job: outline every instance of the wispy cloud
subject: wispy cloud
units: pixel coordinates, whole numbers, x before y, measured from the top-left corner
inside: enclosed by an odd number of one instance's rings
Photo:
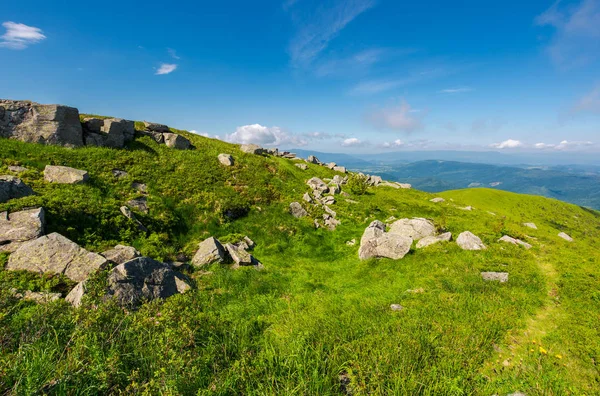
[[[412,132],[422,127],[421,119],[415,116],[416,111],[412,109],[410,105],[406,101],[402,101],[399,105],[374,110],[369,114],[367,116],[367,121],[377,128],[395,131]]]
[[[438,91],[438,93],[447,94],[453,94],[464,93],[473,91],[473,89],[469,87],[459,87],[457,88],[451,88],[445,89]]]
[[[422,70],[410,73],[404,77],[393,76],[379,79],[373,79],[361,82],[355,85],[350,91],[351,94],[358,95],[370,95],[388,91],[408,85],[438,78],[454,72],[459,69],[443,67],[434,67],[434,68]]]
[[[600,0],[583,0],[576,6],[560,8],[560,0],[558,0],[547,10],[536,18],[535,23],[541,26],[551,26],[555,28],[555,33],[547,50],[552,59],[559,65],[565,67],[571,67],[586,64],[598,57],[600,50]]]
[[[177,54],[176,50],[169,48],[167,48],[167,50],[169,54],[172,58],[177,60],[181,59]]]
[[[575,105],[573,109],[576,112],[587,112],[600,114],[600,83],[595,88],[581,98]]]
[[[162,63],[158,69],[155,74],[158,75],[164,75],[169,74],[176,70],[177,68],[177,64],[172,64]]]
[[[28,26],[24,24],[8,21],[1,24],[6,30],[4,35],[0,36],[0,47],[18,50],[26,49],[30,45],[38,43],[46,38],[41,29],[36,27]]]
[[[521,141],[513,139],[509,139],[502,142],[496,143],[491,144],[490,147],[498,149],[511,149],[523,147],[524,145]]]
[[[345,75],[358,73],[368,71],[370,67],[380,62],[389,50],[382,48],[370,48],[358,52],[349,56],[343,57],[335,57],[318,62],[314,67],[316,76],[321,77],[344,74]]]
[[[540,150],[556,150],[561,151],[578,150],[582,148],[588,148],[594,146],[594,143],[590,141],[573,141],[563,140],[558,144],[536,143],[533,147]]]
[[[397,139],[392,142],[386,142],[382,143],[379,147],[387,149],[395,148],[399,148],[404,146],[406,145],[401,139]]]
[[[311,64],[338,34],[351,22],[357,17],[375,5],[375,0],[336,0],[331,3],[326,5],[320,4],[310,18],[303,18],[296,15],[292,16],[299,28],[296,34],[291,41],[289,47],[289,52],[292,64],[297,67],[305,67]],[[288,1],[289,7],[295,3]]]

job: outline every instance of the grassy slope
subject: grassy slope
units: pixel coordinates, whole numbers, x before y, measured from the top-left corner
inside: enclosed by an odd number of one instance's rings
[[[0,271],[0,393],[29,394],[44,389],[57,393],[135,392],[178,394],[339,394],[339,374],[346,371],[355,394],[490,394],[521,390],[533,394],[591,393],[598,385],[598,339],[600,296],[598,277],[599,214],[555,201],[488,190],[457,191],[441,194],[459,204],[477,207],[472,213],[455,208],[454,203],[430,204],[431,195],[414,190],[372,189],[352,205],[342,199],[333,206],[342,222],[336,231],[314,230],[309,219],[295,219],[287,213],[287,206],[308,190],[303,182],[311,176],[332,177],[333,171],[312,164],[306,172],[295,167],[292,161],[243,154],[233,145],[188,134],[198,150],[178,152],[156,144],[149,138],[139,138],[126,150],[91,148],[72,150],[0,140],[0,173],[6,173],[6,165],[18,163],[32,169],[21,177],[40,194],[0,205],[0,211],[42,205],[48,210],[48,232],[58,231],[95,252],[119,243],[132,244],[151,257],[166,260],[181,252],[192,255],[198,242],[210,235],[229,240],[243,233],[257,242],[255,253],[267,270],[210,268],[211,274],[196,270],[191,273],[198,287],[192,292],[146,305],[136,312],[126,312],[109,303],[96,305],[91,299],[82,309],[72,310],[63,301],[43,306],[8,298],[8,287],[66,291],[73,285],[61,278]],[[358,239],[372,219],[384,220],[392,215],[398,218],[418,216],[432,218],[438,226],[456,234],[468,229],[481,236],[490,247],[486,252],[464,252],[451,243],[413,252],[402,260],[358,261],[357,246],[346,246],[345,240]],[[129,187],[133,180],[149,184],[150,215],[137,215],[151,231],[143,236],[119,214],[118,207],[138,194]],[[89,170],[92,183],[81,186],[45,185],[41,171],[49,162]],[[527,233],[538,238],[532,251],[493,242],[507,231],[515,237]],[[479,272],[483,270],[509,270],[511,278],[507,284],[482,283]],[[521,368],[503,368],[513,338],[521,342],[514,359],[525,359]],[[563,359],[528,351],[529,334]],[[234,168],[221,167],[216,158],[221,151],[233,154],[237,161]],[[247,216],[231,221],[221,213],[248,207]],[[556,232],[563,229],[577,239],[572,245],[557,238]],[[129,178],[117,181],[110,172],[114,168],[127,169]],[[521,221],[538,222],[539,232],[522,228]],[[390,303],[400,303],[407,308],[400,312],[390,312]]]

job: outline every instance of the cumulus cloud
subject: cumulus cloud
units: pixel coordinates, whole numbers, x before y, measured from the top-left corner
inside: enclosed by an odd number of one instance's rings
[[[162,63],[158,69],[155,74],[158,75],[164,75],[169,74],[176,70],[178,65],[176,64],[170,64]]]
[[[510,149],[523,147],[524,145],[521,141],[512,139],[509,139],[502,142],[498,143],[491,144],[490,147],[500,149]]]
[[[582,148],[594,146],[594,143],[590,141],[572,141],[563,140],[559,144],[555,144],[537,143],[533,146],[537,149],[544,150],[555,150],[564,151],[581,149]]]
[[[360,140],[357,138],[346,138],[348,139],[344,139],[341,144],[344,147],[352,147],[361,146],[365,144]]]
[[[600,0],[584,0],[573,7],[567,7],[560,9],[560,1],[556,1],[550,8],[536,18],[535,22],[541,26],[551,26],[556,30],[548,49],[548,53],[557,64],[564,66],[576,66],[588,63],[600,54]]]
[[[6,29],[6,33],[0,37],[0,47],[18,50],[26,49],[30,45],[38,43],[46,38],[41,29],[36,27],[28,26],[24,24],[8,21],[1,24]]]
[[[380,109],[374,111],[368,115],[367,120],[373,125],[378,128],[392,130],[396,131],[411,132],[421,127],[421,120],[413,115],[416,113],[407,102],[403,101],[399,105]]]
[[[403,140],[397,139],[392,142],[385,142],[381,144],[381,147],[384,148],[397,148],[402,147],[406,144],[402,141]]]
[[[298,136],[289,133],[276,126],[270,127],[263,126],[259,124],[243,125],[236,128],[236,131],[231,134],[227,134],[225,140],[233,143],[246,144],[252,143],[267,146],[275,146],[285,144],[291,144],[299,146],[304,146],[308,144],[308,140]]]

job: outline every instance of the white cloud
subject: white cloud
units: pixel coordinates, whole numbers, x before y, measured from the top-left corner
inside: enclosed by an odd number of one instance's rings
[[[169,74],[176,70],[178,65],[176,64],[170,64],[162,63],[159,68],[156,72],[155,74],[158,75],[164,75]]]
[[[175,49],[167,48],[167,50],[169,54],[172,58],[177,60],[181,59],[177,54]]]
[[[413,115],[415,111],[411,109],[410,105],[403,100],[400,105],[376,110],[369,115],[366,119],[377,128],[394,130],[398,130],[406,132],[411,132],[421,127],[421,120]]]
[[[363,142],[360,140],[356,138],[346,138],[348,139],[344,139],[341,144],[344,147],[354,147],[363,145]]]
[[[0,47],[19,50],[27,48],[30,45],[35,44],[47,38],[46,37],[40,28],[28,26],[24,24],[8,21],[1,24],[6,29],[6,33],[0,37]]]
[[[500,149],[510,149],[517,148],[525,146],[524,145],[521,141],[512,139],[509,139],[502,142],[498,143],[491,144],[490,147]]]
[[[437,92],[439,93],[448,94],[452,94],[469,92],[473,91],[473,89],[468,87],[461,87],[459,88],[454,88],[444,89]]]
[[[239,126],[234,133],[226,135],[225,140],[233,143],[246,144],[252,143],[260,145],[271,146],[275,146],[283,144],[291,144],[299,146],[304,146],[308,144],[307,140],[292,134],[287,133],[278,126],[268,127],[258,124]]]
[[[403,140],[397,139],[392,142],[385,142],[382,144],[381,145],[382,148],[397,148],[402,147],[406,144],[402,141]]]
[[[588,63],[600,54],[600,0],[582,0],[578,5],[561,10],[559,9],[560,1],[556,1],[550,8],[536,18],[535,22],[541,26],[551,26],[555,28],[555,33],[551,43],[548,48],[548,53],[555,62],[563,66],[576,66]]]
[[[595,146],[594,142],[588,141],[570,141],[564,140],[557,144],[536,143],[534,146],[536,149],[543,150],[547,150],[568,151],[581,149],[583,148]]]
[[[575,106],[574,109],[577,112],[585,112],[600,113],[600,84],[582,98],[579,101]]]
[[[358,16],[375,5],[375,0],[335,0],[332,5],[328,7],[320,4],[312,15],[310,19],[300,17],[294,12],[291,17],[299,28],[299,29],[289,45],[289,52],[293,66],[309,66],[328,45],[330,41],[336,37],[345,26],[351,22]],[[286,3],[293,5],[294,1]]]

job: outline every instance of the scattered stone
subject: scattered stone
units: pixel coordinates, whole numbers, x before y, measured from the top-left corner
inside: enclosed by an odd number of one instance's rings
[[[338,185],[342,185],[347,183],[347,176],[345,177],[343,177],[339,175],[334,175],[332,182]]]
[[[164,140],[166,147],[182,150],[188,150],[191,146],[191,142],[186,138],[178,134],[170,133],[163,133]]]
[[[28,290],[22,293],[17,292],[15,289],[11,289],[13,297],[21,299],[35,302],[40,304],[44,304],[56,301],[60,299],[62,295],[60,293],[42,292],[34,292]]]
[[[47,165],[44,170],[44,177],[45,181],[50,183],[69,184],[79,184],[87,182],[89,180],[89,176],[88,172],[84,170],[80,170],[69,167],[63,166],[57,166]]]
[[[294,165],[302,170],[307,170],[308,168],[309,167],[305,164],[301,163],[298,163]]]
[[[87,281],[82,281],[75,286],[69,293],[65,298],[65,301],[69,303],[76,308],[80,306],[83,298],[87,290],[86,285]]]
[[[147,257],[139,257],[117,266],[110,271],[108,278],[108,282],[107,295],[115,299],[121,306],[136,307],[146,301],[150,301],[156,299],[164,299],[176,294],[188,291],[191,287],[187,278],[172,269],[170,265],[156,261]]]
[[[117,178],[124,178],[128,176],[128,173],[125,171],[117,169],[113,169],[112,172],[113,176]]]
[[[326,212],[333,217],[336,218],[337,215],[335,211],[332,210],[332,209],[325,205],[324,207],[323,205],[323,208],[325,211]]]
[[[74,108],[60,105],[47,105],[26,101],[0,100],[0,137],[9,138],[32,143],[39,143],[49,145],[59,145],[69,147],[83,147],[83,132],[78,110]]]
[[[332,170],[338,165],[334,162],[330,162],[330,163],[324,165],[326,166],[330,169]]]
[[[19,248],[23,243],[37,238],[43,235],[45,224],[45,213],[43,208],[37,208],[10,213],[4,212],[0,212],[0,252],[13,252]]]
[[[468,206],[464,207],[460,207],[459,209],[466,211],[472,211],[473,209],[473,207],[471,206]]]
[[[354,246],[356,243],[356,239],[352,239],[352,240],[346,242],[346,245],[350,246]]]
[[[313,190],[314,190],[318,191],[322,193],[326,193],[329,191],[329,187],[327,185],[324,181],[316,177],[313,177],[307,181],[307,185]]]
[[[242,240],[245,244],[245,248],[251,250],[256,246],[256,243],[247,236],[244,236]]]
[[[218,157],[219,162],[223,165],[228,166],[232,166],[234,165],[234,161],[233,157],[229,154],[219,154]]]
[[[428,236],[419,240],[416,246],[417,249],[419,249],[441,242],[447,241],[451,241],[452,237],[452,235],[449,231],[438,236]]]
[[[431,198],[430,202],[437,203],[445,202],[445,199],[440,197],[437,197],[432,199]]]
[[[241,247],[229,243],[224,246],[226,250],[229,254],[236,266],[248,266],[255,265],[255,261],[250,253]]]
[[[130,208],[126,206],[122,206],[120,209],[121,213],[126,217],[135,223],[140,231],[147,232],[148,230],[136,217],[133,213]]]
[[[402,183],[396,182],[397,185],[402,189],[411,189],[412,187],[412,185],[408,183]]]
[[[459,235],[456,241],[459,247],[460,247],[464,250],[482,250],[487,249],[486,245],[482,242],[480,238],[468,231],[465,231]]]
[[[401,187],[400,185],[396,183],[392,183],[387,181],[384,181],[376,185],[378,187],[390,187],[396,189],[400,189]]]
[[[8,170],[15,173],[22,173],[28,171],[28,168],[21,166],[8,166]]]
[[[433,223],[429,220],[422,218],[414,218],[412,219],[401,219],[395,222],[390,227],[390,231],[388,232],[411,238],[414,240],[419,240],[426,237],[435,235],[436,229]]]
[[[264,149],[259,146],[255,144],[244,144],[240,146],[240,150],[243,152],[251,154],[260,155],[264,154]]]
[[[225,249],[219,241],[215,237],[210,237],[205,240],[199,244],[199,248],[192,260],[192,264],[197,267],[217,263],[221,264],[226,262],[227,258]]]
[[[497,241],[502,242],[510,243],[516,245],[520,245],[524,247],[526,249],[531,249],[532,245],[523,241],[522,240],[513,238],[507,235],[505,235],[502,237]]]
[[[115,148],[123,148],[126,143],[134,140],[135,131],[134,122],[128,120],[113,118],[106,119],[90,118],[85,118],[83,124],[84,137],[86,145],[91,145]]]
[[[318,158],[313,155],[309,155],[307,159],[308,164],[309,163],[316,164],[320,165],[321,163],[318,159]]]
[[[485,281],[497,281],[501,283],[504,283],[508,281],[509,274],[505,272],[481,272],[482,279]]]
[[[145,194],[146,193],[148,192],[148,189],[146,184],[137,182],[133,182],[131,185],[131,186],[133,189]]]
[[[168,126],[161,124],[144,121],[144,125],[146,130],[149,131],[161,133],[168,132],[166,133],[170,132],[170,128]]]
[[[309,203],[313,203],[314,201],[311,196],[307,193],[304,193],[303,198],[304,201]]]
[[[372,186],[378,186],[383,181],[381,177],[379,176],[368,176],[367,181],[368,184]]]
[[[87,251],[65,237],[57,233],[53,233],[22,244],[15,252],[10,255],[6,268],[8,270],[23,270],[41,273],[50,273],[63,274],[73,281],[80,282],[88,278],[89,275],[97,270],[106,266],[107,260],[101,255]]]
[[[116,264],[122,264],[129,261],[135,259],[133,258],[141,257],[141,253],[134,248],[134,247],[122,245],[117,245],[112,249],[101,253],[107,260],[112,262]]]
[[[290,212],[294,217],[299,218],[305,217],[308,216],[308,212],[302,207],[300,203],[296,202],[292,202],[289,207],[290,211]]]
[[[339,194],[341,193],[341,189],[340,185],[334,182],[331,182],[329,186],[329,193],[333,195]]]
[[[149,210],[146,197],[140,197],[127,201],[126,205],[132,209],[138,210],[139,211],[145,214],[149,214]]]
[[[557,235],[561,238],[569,242],[573,242],[575,240],[572,237],[565,233],[563,232],[561,232]]]
[[[398,304],[391,304],[390,307],[391,310],[394,311],[401,311],[405,308],[402,305]]]
[[[361,239],[361,243],[359,251],[359,257],[361,260],[383,257],[394,259],[402,259],[409,251],[413,241],[410,237],[392,233],[385,233],[385,226],[382,222],[375,220],[366,228]]]
[[[2,175],[0,178],[0,203],[4,203],[11,199],[15,199],[33,195],[34,191],[20,179],[16,177],[7,175]]]
[[[324,205],[328,205],[335,204],[335,198],[332,196],[325,196],[327,197],[323,197],[321,201]]]
[[[534,229],[538,230],[536,229],[538,229],[535,223],[523,223],[523,226]]]
[[[348,203],[353,204],[358,204],[359,202],[354,200],[348,199],[344,200]]]
[[[337,172],[346,173],[347,171],[345,167],[341,166],[337,166],[333,167],[333,170]]]
[[[342,223],[329,214],[328,215],[327,213],[323,215],[324,221],[325,226],[331,231],[335,230],[338,225]]]

